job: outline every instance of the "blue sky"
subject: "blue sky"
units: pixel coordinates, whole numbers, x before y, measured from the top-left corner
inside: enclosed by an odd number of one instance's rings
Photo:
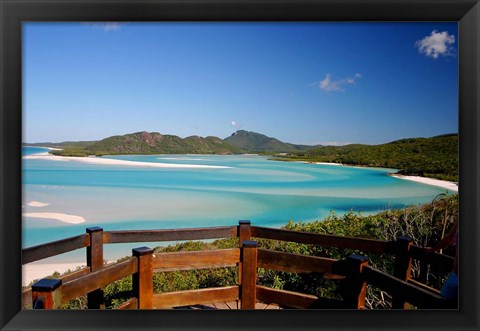
[[[193,23],[38,23],[23,23],[23,133],[25,142],[57,142],[71,140],[96,140],[115,135],[142,131],[157,132],[185,137],[192,135],[227,137],[238,129],[258,132],[291,143],[309,144],[382,143],[409,137],[428,137],[458,131],[458,23]]]

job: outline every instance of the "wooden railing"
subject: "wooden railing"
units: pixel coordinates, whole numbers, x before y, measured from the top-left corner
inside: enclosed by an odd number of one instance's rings
[[[117,308],[122,309],[154,309],[238,300],[242,309],[254,309],[256,300],[291,308],[321,308],[322,298],[307,294],[275,289],[257,285],[257,268],[298,273],[319,273],[325,277],[338,280],[343,298],[341,302],[330,302],[338,307],[364,309],[365,305],[366,285],[371,284],[392,295],[394,308],[404,308],[409,303],[420,308],[449,308],[452,303],[440,296],[437,291],[411,278],[412,259],[417,259],[429,263],[443,266],[447,270],[451,269],[453,258],[438,254],[425,254],[422,248],[413,245],[409,237],[401,237],[391,242],[251,226],[249,221],[239,221],[239,226],[167,230],[107,231],[97,227],[87,229],[86,234],[24,249],[23,254],[23,264],[85,247],[87,252],[87,267],[56,279],[42,279],[22,292],[22,305],[32,304],[32,308],[54,309],[73,299],[87,295],[88,308],[103,308],[103,288],[109,284],[125,277],[132,276],[132,298]],[[215,268],[238,267],[238,285],[222,287],[153,294],[153,272]],[[239,238],[239,248],[215,250],[156,253],[149,247],[140,247],[132,250],[132,257],[122,262],[103,266],[103,245],[117,243],[152,242],[213,239],[218,238]],[[254,238],[260,238],[351,249],[366,255],[373,253],[394,254],[395,266],[393,275],[387,274],[368,265],[368,257],[353,254],[341,260],[275,251],[258,248]]]

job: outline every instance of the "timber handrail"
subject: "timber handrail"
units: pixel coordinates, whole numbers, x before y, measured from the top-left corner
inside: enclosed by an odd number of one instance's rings
[[[258,249],[258,266],[264,268],[279,271],[299,273],[311,273],[315,272],[322,273],[332,273],[332,266],[337,260],[334,259],[288,253],[262,249]]]
[[[232,249],[209,250],[197,251],[188,251],[154,254],[153,261],[153,267],[156,272],[174,271],[181,270],[206,269],[214,268],[233,267],[237,265],[240,261],[240,248],[234,248]]]
[[[138,271],[138,264],[137,259],[132,257],[125,261],[106,266],[102,269],[87,274],[66,282],[62,286],[62,303],[65,303],[71,300],[103,287],[115,281],[131,275]]]
[[[349,237],[305,232],[295,231],[262,227],[252,226],[252,232],[251,236],[260,238],[271,239],[301,243],[325,246],[360,250],[373,253],[380,253],[389,252],[389,242],[385,241],[362,238]]]
[[[90,245],[90,237],[87,233],[82,235],[76,236],[55,241],[23,249],[22,252],[22,264],[26,264],[35,261],[64,253],[72,251],[77,249],[86,247]]]
[[[407,302],[422,307],[445,307],[445,300],[429,287],[411,279],[412,258],[451,269],[453,258],[438,254],[426,254],[422,248],[414,245],[409,237],[400,237],[394,241],[386,241],[311,233],[251,226],[249,221],[240,221],[238,226],[159,230],[105,231],[98,227],[88,228],[85,234],[27,248],[22,251],[23,264],[81,248],[87,248],[87,267],[51,281],[42,280],[22,292],[22,303],[46,309],[57,308],[70,300],[87,294],[88,308],[103,308],[103,295],[102,288],[119,279],[132,276],[134,286],[132,298],[120,305],[119,309],[157,308],[204,303],[210,303],[214,300],[239,300],[243,309],[253,309],[257,299],[266,301],[273,300],[286,307],[301,308],[313,307],[320,300],[316,296],[288,291],[271,289],[256,285],[257,268],[296,273],[318,273],[327,278],[339,280],[345,289],[344,306],[363,309],[367,283],[378,287],[393,295],[393,308],[405,308]],[[238,285],[226,287],[153,294],[153,272],[219,268],[238,267]],[[368,258],[356,255],[341,260],[276,251],[259,248],[252,238],[260,238],[343,248],[369,253],[386,253],[395,255],[395,274],[390,275],[368,266]],[[213,239],[218,238],[238,238],[239,248],[193,251],[169,252],[154,253],[151,248],[141,247],[133,250],[133,256],[126,261],[104,266],[103,261],[103,244],[138,242],[151,242]]]
[[[238,236],[238,226],[230,226],[226,227],[216,227],[194,228],[177,229],[155,230],[139,230],[117,231],[105,231],[103,235],[103,240],[105,244],[120,243],[143,242],[160,242],[164,241],[197,240],[207,239],[230,238]]]

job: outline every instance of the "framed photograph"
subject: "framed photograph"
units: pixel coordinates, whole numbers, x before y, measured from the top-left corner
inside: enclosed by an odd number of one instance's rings
[[[2,0],[1,41],[1,224],[0,325],[2,330],[45,329],[270,329],[293,330],[316,329],[479,329],[478,306],[478,228],[479,72],[479,1],[338,1],[228,1],[150,1],[19,2]]]

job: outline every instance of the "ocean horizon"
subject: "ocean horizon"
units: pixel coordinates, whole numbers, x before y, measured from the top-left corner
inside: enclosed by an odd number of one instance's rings
[[[23,147],[22,182],[22,244],[24,248],[85,233],[86,227],[99,226],[106,230],[131,230],[229,226],[238,224],[238,220],[249,220],[256,226],[281,227],[290,221],[307,222],[323,219],[332,212],[340,215],[353,211],[368,215],[390,208],[394,209],[412,205],[428,203],[441,193],[455,193],[444,188],[408,181],[390,176],[396,169],[357,167],[337,165],[274,161],[265,156],[251,155],[128,155],[102,156],[101,160],[112,160],[111,163],[82,162],[72,158],[34,157],[48,152],[48,148],[36,147]],[[131,248],[147,244],[127,244],[105,245],[105,260],[112,260],[131,254]],[[85,250],[79,250],[43,260],[47,262],[85,262]],[[169,243],[146,243],[152,246],[165,245]],[[120,160],[124,164],[114,164]]]

